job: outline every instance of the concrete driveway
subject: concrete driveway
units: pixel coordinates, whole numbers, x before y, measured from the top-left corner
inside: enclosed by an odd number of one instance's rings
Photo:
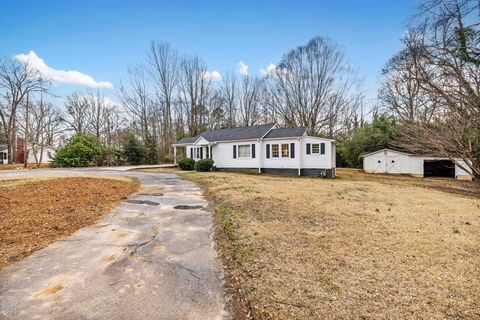
[[[81,229],[71,236],[60,240],[7,268],[0,272],[0,319],[221,319],[223,315],[224,294],[222,285],[223,270],[215,252],[211,236],[211,213],[200,189],[191,182],[182,180],[174,174],[164,173],[123,172],[119,170],[87,169],[83,170],[38,170],[0,173],[0,177],[45,174],[106,174],[136,177],[141,181],[142,190],[119,205],[95,225]]]

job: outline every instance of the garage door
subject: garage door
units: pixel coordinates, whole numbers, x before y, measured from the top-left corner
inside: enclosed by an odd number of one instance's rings
[[[402,173],[402,169],[401,166],[402,165],[401,160],[401,156],[386,156],[385,159],[385,172],[388,173],[394,174],[398,174]]]

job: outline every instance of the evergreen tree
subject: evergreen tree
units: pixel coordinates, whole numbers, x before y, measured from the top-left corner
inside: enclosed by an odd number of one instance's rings
[[[123,152],[129,164],[136,165],[141,164],[145,162],[145,150],[144,146],[141,142],[133,133],[129,133],[126,138],[123,145]]]
[[[339,142],[337,146],[337,151],[341,159],[347,163],[350,167],[360,168],[362,165],[362,160],[361,155],[389,147],[389,143],[393,136],[397,124],[393,118],[384,116],[375,116],[371,123],[367,123],[362,127],[355,129],[352,134],[351,137]]]
[[[145,146],[145,152],[146,150],[145,159],[145,163],[150,164],[158,164],[159,160],[158,151],[157,147],[158,145],[157,141],[155,137],[149,136],[146,141]]]

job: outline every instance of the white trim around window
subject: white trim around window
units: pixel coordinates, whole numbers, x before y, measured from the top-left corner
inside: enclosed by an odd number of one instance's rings
[[[325,150],[325,143],[321,142],[323,143],[314,143],[310,144],[311,146],[311,154],[314,155],[325,155],[326,151]]]
[[[244,145],[238,145],[237,148],[237,158],[242,159],[247,159],[251,158],[252,154],[251,144],[246,144]]]
[[[282,143],[278,144],[271,144],[271,158],[274,159],[290,159],[291,150],[290,149],[290,143]]]

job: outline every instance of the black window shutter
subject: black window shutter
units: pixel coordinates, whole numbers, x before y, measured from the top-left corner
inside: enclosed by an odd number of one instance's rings
[[[321,154],[325,154],[325,143],[321,143],[320,146],[320,150],[321,148],[320,152]]]
[[[190,149],[190,158],[193,159],[194,158],[193,153],[194,149],[193,151],[193,147],[191,148]]]
[[[306,153],[307,155],[311,154],[311,145],[312,144],[308,143],[306,145]]]
[[[270,158],[270,144],[267,144],[266,147],[266,158]]]
[[[251,147],[251,152],[252,158],[255,158],[256,157],[255,152],[255,144],[252,144]]]
[[[233,145],[233,157],[235,160],[237,156],[236,153],[236,145]]]
[[[203,159],[203,147],[200,147],[200,159]]]
[[[291,158],[295,158],[295,143],[291,143],[290,146],[290,156]]]

